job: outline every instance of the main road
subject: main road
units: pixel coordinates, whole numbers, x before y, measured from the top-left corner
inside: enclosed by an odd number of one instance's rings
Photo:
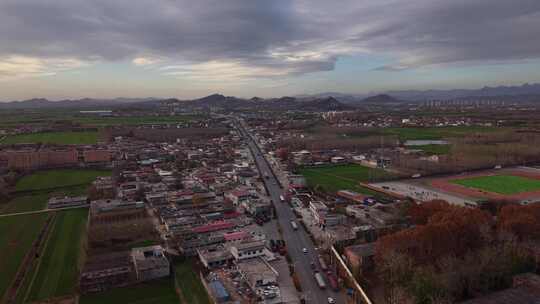
[[[283,192],[264,155],[252,137],[241,123],[237,120],[237,127],[244,138],[247,142],[253,156],[262,176],[271,199],[275,207],[278,219],[287,248],[289,254],[293,262],[295,270],[299,277],[302,288],[302,293],[307,303],[321,304],[328,303],[328,298],[334,299],[336,303],[340,304],[345,303],[345,297],[342,293],[332,291],[325,274],[326,289],[320,289],[314,277],[314,272],[310,264],[313,262],[318,266],[318,255],[315,246],[302,225],[298,225],[298,230],[293,230],[291,223],[292,220],[298,222],[292,210],[287,203],[281,202],[280,197]],[[305,254],[303,251],[304,248],[308,250]],[[316,267],[321,271],[319,266]]]

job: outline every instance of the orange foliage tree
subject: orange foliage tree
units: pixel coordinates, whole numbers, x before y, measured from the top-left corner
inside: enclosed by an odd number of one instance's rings
[[[498,230],[511,233],[516,236],[520,240],[540,240],[540,203],[534,204],[525,206],[519,205],[512,205],[504,206],[501,210],[498,219]]]

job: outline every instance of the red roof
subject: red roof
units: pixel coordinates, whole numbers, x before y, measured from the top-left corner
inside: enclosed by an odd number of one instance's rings
[[[193,229],[193,232],[198,233],[203,233],[221,230],[225,229],[229,229],[234,227],[233,223],[222,221],[218,221],[220,222],[216,222],[203,226],[197,227]]]
[[[244,231],[239,231],[237,232],[233,232],[224,234],[224,239],[227,241],[236,240],[240,240],[246,238],[248,235],[248,233]]]
[[[235,218],[241,215],[240,213],[234,211],[232,212],[224,213],[224,218],[227,219]]]

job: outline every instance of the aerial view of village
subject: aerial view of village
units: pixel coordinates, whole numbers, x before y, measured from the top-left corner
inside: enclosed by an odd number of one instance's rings
[[[471,100],[438,103],[428,102],[380,101],[389,97],[379,96],[354,107],[328,98],[303,100],[292,98],[258,101],[212,95],[195,101],[159,100],[104,110],[56,109],[6,109],[2,111],[1,167],[0,243],[1,291],[3,303],[450,303],[468,299],[468,303],[493,303],[490,299],[504,297],[539,299],[527,286],[538,284],[540,203],[540,137],[536,120],[540,110],[535,104]]]
[[[0,304],[540,304],[540,0],[77,0],[0,0]]]

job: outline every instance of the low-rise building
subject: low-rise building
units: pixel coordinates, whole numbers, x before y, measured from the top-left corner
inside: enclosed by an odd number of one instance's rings
[[[354,273],[360,275],[364,273],[373,269],[374,265],[375,243],[368,243],[364,244],[356,245],[345,247],[344,254]]]
[[[231,253],[236,260],[243,260],[262,256],[266,254],[266,249],[264,241],[255,241],[249,242],[244,243],[236,244],[230,247]]]
[[[152,246],[134,248],[132,249],[131,254],[136,275],[138,281],[146,281],[168,276],[170,275],[170,265],[168,260],[164,253],[164,249],[158,245]]]
[[[241,274],[251,288],[255,289],[256,287],[269,285],[277,283],[279,273],[266,262],[261,259],[249,259],[241,262],[237,264],[239,270]]]
[[[327,215],[328,211],[328,207],[323,203],[319,201],[311,201],[309,204],[309,208],[314,218],[317,223],[322,224],[324,223],[325,216]]]

